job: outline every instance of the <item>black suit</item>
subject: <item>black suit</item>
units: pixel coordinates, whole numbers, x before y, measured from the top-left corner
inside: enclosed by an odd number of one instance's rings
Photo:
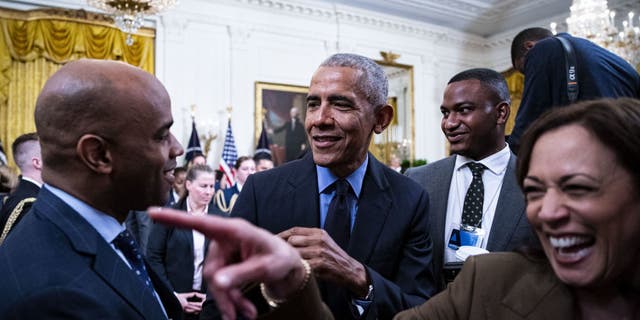
[[[431,261],[431,241],[427,228],[429,196],[418,184],[388,168],[369,155],[369,161],[358,202],[358,209],[347,254],[364,264],[374,287],[374,298],[365,317],[370,318],[389,319],[399,311],[421,304],[435,292]],[[319,195],[316,170],[312,155],[308,154],[303,158],[273,169],[251,175],[244,186],[231,215],[244,218],[255,224],[276,234],[296,226],[320,228]],[[324,292],[323,299],[329,306],[337,319],[351,318],[351,296],[344,296],[341,301],[329,300],[335,294],[346,294],[346,290]]]
[[[149,237],[147,252],[149,263],[159,275],[170,284],[173,291],[180,293],[190,292],[194,291],[193,287],[194,267],[194,258],[193,235],[191,229],[182,229],[160,224],[154,224]],[[208,213],[221,216],[224,216],[213,202],[208,205]],[[186,203],[187,197],[183,197],[173,208],[186,211],[187,207]],[[203,278],[202,287],[197,291],[206,292],[206,285]],[[207,241],[205,241],[204,249],[206,254]]]
[[[17,187],[7,198],[4,204],[0,210],[0,233],[3,231],[9,217],[18,204],[23,200],[30,198],[36,198],[39,191],[40,187],[29,181],[21,178]],[[13,224],[11,231],[16,225],[22,219],[32,206],[33,202],[25,202],[23,205],[22,210]]]
[[[9,236],[0,248],[0,319],[161,319],[165,317],[158,301],[149,291],[134,272],[92,226],[73,209],[44,187],[30,212]],[[180,320],[182,311],[178,301],[165,283],[147,266],[148,273],[169,317]]]

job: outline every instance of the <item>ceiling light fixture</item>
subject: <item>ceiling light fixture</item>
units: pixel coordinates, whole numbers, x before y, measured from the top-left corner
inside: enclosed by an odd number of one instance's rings
[[[174,6],[179,0],[87,0],[88,4],[113,15],[116,26],[123,32],[127,34],[126,40],[126,44],[130,46],[135,42],[132,37],[143,25],[145,16],[155,15],[164,11]]]
[[[640,67],[640,20],[636,19],[638,23],[634,24],[635,13],[631,11],[627,15],[627,19],[622,21],[621,28],[617,27],[615,22],[616,12],[609,10],[607,0],[574,0],[570,8],[571,13],[569,18],[566,20],[569,33],[575,36],[586,38],[618,55],[629,62],[636,68]],[[551,25],[552,33],[556,33],[555,29],[557,25],[553,22]]]

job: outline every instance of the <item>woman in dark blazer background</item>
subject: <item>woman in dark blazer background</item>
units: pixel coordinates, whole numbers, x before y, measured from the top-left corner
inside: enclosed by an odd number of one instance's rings
[[[181,304],[183,309],[185,319],[197,319],[202,307],[206,291],[206,285],[202,278],[202,274],[204,259],[208,242],[200,232],[159,224],[155,224],[152,228],[149,240],[147,252],[149,262],[156,272],[169,283]],[[207,165],[195,165],[188,170],[185,184],[186,192],[185,196],[178,201],[174,208],[182,210],[192,215],[202,215],[207,214],[224,215],[212,201],[215,190],[215,171]]]

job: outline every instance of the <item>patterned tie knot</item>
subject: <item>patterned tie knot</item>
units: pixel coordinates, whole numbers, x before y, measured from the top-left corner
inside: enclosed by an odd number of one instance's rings
[[[127,229],[118,234],[113,241],[114,245],[119,249],[124,252],[130,252],[135,254],[137,258],[141,259],[137,245],[133,237]]]
[[[481,177],[483,172],[486,168],[482,163],[476,162],[471,162],[467,164],[471,171],[474,178],[478,178]]]
[[[336,196],[347,196],[350,190],[350,186],[347,180],[343,179],[339,179],[335,181]]]

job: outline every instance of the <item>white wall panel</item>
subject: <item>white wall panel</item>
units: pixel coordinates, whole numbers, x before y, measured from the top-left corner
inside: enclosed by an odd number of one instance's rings
[[[146,24],[157,27],[156,50],[156,75],[164,83],[172,98],[175,123],[173,131],[179,140],[186,145],[190,132],[190,105],[197,104],[196,117],[199,129],[209,128],[219,135],[212,146],[218,158],[226,126],[227,116],[226,107],[233,106],[232,123],[239,154],[250,154],[254,149],[255,82],[260,81],[302,85],[306,86],[318,64],[329,55],[338,51],[359,53],[374,59],[380,59],[379,51],[392,51],[401,55],[397,62],[414,66],[415,157],[434,161],[445,156],[445,141],[440,129],[440,114],[439,107],[447,80],[456,73],[466,68],[486,66],[497,68],[500,72],[509,67],[508,48],[512,34],[503,34],[487,39],[433,25],[370,12],[345,6],[309,0],[181,0],[180,4],[162,16],[150,18]],[[93,10],[80,0],[26,0],[5,5],[23,9],[40,6],[55,6]]]

